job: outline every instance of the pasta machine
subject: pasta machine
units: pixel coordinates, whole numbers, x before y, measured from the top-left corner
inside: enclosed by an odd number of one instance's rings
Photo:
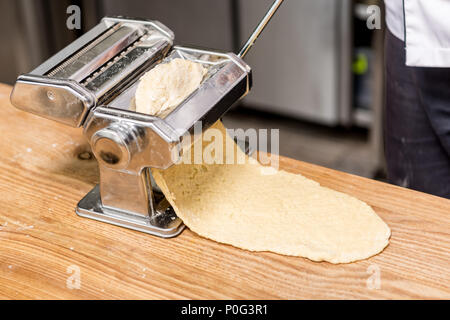
[[[101,23],[29,73],[18,77],[11,96],[11,102],[16,108],[75,127],[82,127],[99,165],[100,183],[79,202],[76,211],[77,215],[163,237],[177,236],[185,227],[152,180],[150,168],[166,169],[179,161],[187,146],[183,141],[194,134],[196,123],[202,122],[202,129],[206,130],[219,119],[238,100],[250,91],[252,83],[251,69],[242,59],[283,1],[276,0],[239,55],[190,47],[174,46],[174,33],[160,22],[116,17],[103,18]],[[156,65],[176,58],[188,59],[202,64],[208,71],[200,87],[164,119],[135,112],[132,107],[136,90],[141,76]]]

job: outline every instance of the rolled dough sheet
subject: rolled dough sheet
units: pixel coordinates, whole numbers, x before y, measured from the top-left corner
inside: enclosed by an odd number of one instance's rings
[[[153,176],[177,214],[191,230],[206,238],[252,251],[269,251],[286,255],[306,257],[314,261],[327,261],[333,263],[347,263],[368,258],[381,252],[389,243],[390,229],[369,205],[351,196],[323,187],[316,182],[299,175],[264,167],[255,160],[244,155],[246,159],[245,164],[223,165],[211,164],[178,164],[166,170],[152,169]],[[219,121],[212,129],[220,130],[229,143],[235,146],[234,141],[226,134],[226,130]],[[230,156],[226,151],[225,142],[222,157]],[[187,152],[184,157],[193,155]]]
[[[209,151],[213,159],[221,159],[223,163],[236,163],[238,157],[245,160],[243,164],[207,164],[201,161],[196,164],[178,164],[166,170],[152,169],[153,176],[178,215],[191,230],[207,238],[252,251],[269,251],[286,255],[301,256],[316,261],[328,261],[332,263],[346,263],[370,257],[380,252],[388,245],[390,229],[367,204],[351,196],[322,187],[316,182],[299,175],[264,167],[255,160],[243,154],[228,134],[222,124],[219,122],[202,136],[215,137],[211,130],[216,130],[225,141],[221,150],[216,150],[204,143],[204,152]],[[176,59],[168,63],[157,66],[142,78],[136,93],[136,111],[164,117],[199,87],[206,71],[200,64],[180,59]],[[191,163],[186,158],[195,159],[194,151],[203,150],[192,147],[190,152],[184,152],[184,163]],[[226,147],[231,146],[232,151]]]
[[[148,114],[164,118],[199,87],[207,70],[201,64],[186,60],[177,58],[167,63],[160,64],[155,67],[144,75],[140,80],[135,97],[136,111],[142,113]]]

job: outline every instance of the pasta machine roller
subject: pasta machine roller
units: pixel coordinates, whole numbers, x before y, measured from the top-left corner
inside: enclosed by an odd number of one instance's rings
[[[184,142],[194,135],[196,124],[201,122],[202,130],[206,130],[220,118],[238,100],[249,92],[252,84],[251,69],[242,59],[280,5],[283,0],[277,0],[242,50],[239,55],[189,47],[174,46],[174,33],[160,22],[116,17],[103,18],[102,22],[28,74],[19,76],[11,95],[11,102],[16,108],[75,127],[81,127],[99,164],[100,183],[79,202],[76,211],[78,215],[167,238],[178,235],[183,229],[184,225],[152,180],[150,168],[166,169],[178,162],[188,145]],[[141,76],[158,64],[167,62],[176,58],[188,59],[202,64],[208,71],[200,87],[164,119],[135,112],[133,108],[134,96]]]

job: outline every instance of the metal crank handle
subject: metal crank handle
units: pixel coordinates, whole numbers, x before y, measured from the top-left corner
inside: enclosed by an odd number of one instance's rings
[[[272,5],[266,14],[247,41],[245,45],[242,48],[238,55],[239,57],[243,59],[252,47],[262,32],[268,24],[279,8],[283,2],[285,0],[276,0]]]

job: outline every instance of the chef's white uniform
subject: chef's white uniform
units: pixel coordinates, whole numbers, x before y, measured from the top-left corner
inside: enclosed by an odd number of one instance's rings
[[[385,0],[386,10],[386,20],[389,30],[397,37],[405,42],[406,48],[406,65],[410,66],[431,67],[450,67],[450,0]]]
[[[389,31],[386,35],[385,48],[385,79],[384,138],[387,171],[389,182],[405,187],[450,199],[450,27],[450,0],[385,0],[387,11],[387,23]]]

